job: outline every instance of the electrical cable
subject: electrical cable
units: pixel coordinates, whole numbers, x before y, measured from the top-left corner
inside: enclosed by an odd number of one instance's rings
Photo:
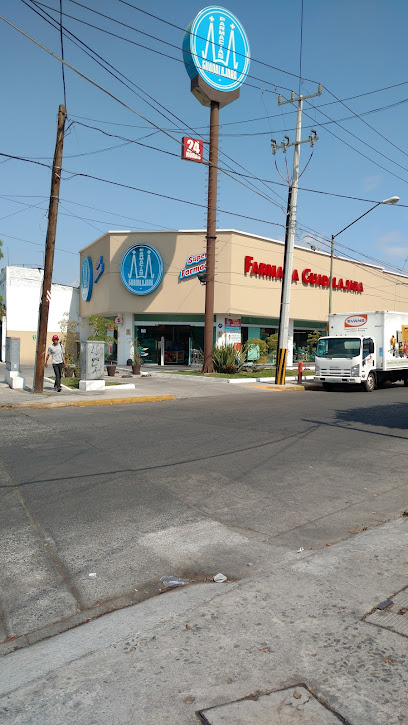
[[[94,60],[106,70],[108,70],[102,65],[101,60],[112,68],[114,68],[115,67],[108,63],[103,58],[92,49],[82,41],[76,36],[69,31],[65,29],[65,30],[69,35],[74,37],[81,45],[81,46],[85,46],[85,47],[100,59],[99,61],[94,58],[92,59]],[[255,193],[259,195],[270,203],[276,206],[282,210],[284,208],[279,204],[278,204],[271,199],[267,197],[263,194],[252,185],[252,189],[251,187],[247,187],[247,188],[251,188],[251,190]],[[166,108],[160,104],[156,101],[148,94],[145,91],[128,79],[127,78],[128,81],[151,99],[156,103],[163,108]],[[29,6],[25,0],[20,0],[28,7],[41,17],[42,17],[39,12],[30,6]],[[122,83],[128,88],[130,87],[125,83],[113,73],[111,71],[107,71],[112,75],[118,80]],[[166,110],[166,111],[176,118],[184,125],[185,125],[183,121],[176,116],[172,112],[167,109]],[[280,198],[278,194],[275,191],[268,188],[268,191],[273,193]],[[114,69],[114,70],[125,78],[127,77],[122,73],[116,69]],[[233,164],[234,163],[242,168],[245,168],[232,159]],[[157,109],[150,103],[144,99],[142,100],[144,100],[152,107],[157,111]],[[166,118],[166,120],[170,120],[165,115],[159,111],[158,111],[160,114]],[[244,184],[243,184],[236,179],[234,180],[244,186],[248,186]],[[223,174],[229,175],[227,171],[223,170]],[[53,18],[46,13],[45,14],[52,19],[50,20],[53,21]],[[76,46],[78,44],[70,38],[71,42],[74,42]],[[53,23],[51,22],[45,18],[42,19],[44,19],[51,24]],[[226,158],[230,158],[227,154],[222,154],[226,156]],[[194,134],[195,133],[194,129],[190,129],[192,130]],[[34,0],[31,0],[35,5]],[[161,130],[166,133],[163,129],[159,129]],[[140,96],[136,92],[136,95]],[[177,141],[177,142],[181,144],[181,142]],[[85,52],[89,55],[86,50]],[[130,90],[132,90],[131,87]],[[44,12],[46,11],[41,11]],[[26,36],[29,37],[31,36]]]
[[[64,48],[63,43],[62,20],[62,0],[59,0],[60,6],[60,33],[61,53],[61,57],[64,61]],[[65,74],[64,63],[61,64],[62,73],[63,91],[64,101],[64,105],[66,112],[67,110],[66,97],[66,93]]]
[[[125,188],[169,200],[201,208],[208,209],[207,205],[202,204],[188,200],[183,199],[136,187],[112,180],[106,179],[81,172],[76,172],[65,169],[62,169],[62,173],[69,173],[71,175],[68,181],[75,177],[91,179],[123,188]],[[215,211],[219,213],[223,213],[253,221],[261,222],[270,225],[285,228],[284,224],[279,223],[268,220],[264,220],[235,212],[215,207]],[[5,154],[0,152],[0,156],[4,156],[48,168],[51,168],[51,165],[17,156]]]
[[[43,250],[44,248],[44,242],[40,243],[38,243],[18,237],[7,234],[4,232],[0,232],[0,236],[31,244],[33,245],[42,247]],[[67,250],[60,248],[56,246],[55,249],[57,251],[67,253],[76,256],[80,253],[78,252],[72,252],[72,250]]]
[[[357,118],[369,128],[398,151],[408,157],[408,153],[395,144],[389,139],[380,132],[374,127],[362,118],[362,114],[358,114],[343,101],[337,98],[337,96],[325,86],[325,90],[329,92],[331,96],[335,98],[338,103],[340,103]]]
[[[408,172],[408,168],[403,166],[378,150],[373,146],[367,142],[362,139],[351,131],[346,129],[341,126],[340,122],[330,118],[324,111],[320,111],[320,109],[307,100],[308,105],[315,111],[320,113],[348,134],[350,135],[358,141],[366,146],[390,162],[394,164],[403,170]],[[305,113],[309,118],[311,117]],[[325,126],[324,129],[328,130]]]
[[[366,142],[351,132],[346,132],[348,131],[341,126],[340,126],[339,122],[338,122],[333,119],[332,119],[323,112],[321,110],[321,113],[327,117],[331,123],[334,123],[344,130],[345,132],[349,133],[359,141],[380,155],[388,160],[389,162],[394,164],[398,166],[404,170],[408,171],[408,169],[400,164],[376,149]],[[352,146],[339,137],[334,134],[332,134],[342,142],[349,146],[351,148],[367,158],[367,159],[372,161],[372,163],[377,163],[372,159],[371,159],[360,152]],[[395,176],[406,183],[408,183],[405,179],[403,179],[387,169],[378,164],[377,165],[381,168],[391,174]],[[93,26],[102,32],[109,32],[111,31],[106,31],[103,29],[97,27],[97,26]],[[79,22],[86,22],[77,19],[72,16],[68,16]],[[311,105],[315,110],[319,110],[319,108],[317,107],[312,106],[312,104],[308,104]],[[79,5],[75,0],[69,0],[70,2],[74,2]],[[37,5],[37,3],[33,0],[30,1],[34,4]],[[126,41],[128,39],[121,37],[121,39]],[[84,7],[89,10],[90,9],[85,7],[87,6],[81,6]],[[335,97],[334,94],[331,93],[332,96]],[[25,3],[26,5],[25,0],[21,0]],[[124,0],[118,0],[121,2]],[[141,9],[137,8],[135,9],[139,10]],[[108,19],[115,20],[111,18],[110,18]],[[358,117],[357,113],[355,115]],[[124,4],[128,4],[130,3],[126,3]],[[130,7],[134,7],[132,6],[130,5]],[[352,112],[350,108],[349,110]],[[108,17],[110,16],[105,16]],[[256,79],[259,80],[261,79]]]
[[[178,47],[161,39],[146,33],[138,29],[120,22],[113,18],[104,14],[87,7],[80,3],[76,2],[76,0],[68,0],[83,8],[102,16],[112,21],[113,22],[117,22],[130,28],[137,32],[142,32],[152,38],[154,38],[160,42],[163,42],[169,45],[173,45],[173,47]],[[357,140],[366,145],[377,153],[385,158],[392,163],[393,163],[405,170],[408,170],[389,157],[379,151],[355,135],[350,132]],[[326,89],[336,100],[336,102],[342,103],[352,113],[354,118],[355,117],[362,120],[361,116],[345,105],[345,103],[341,101],[327,88]],[[371,125],[364,121],[364,123],[373,130],[384,139],[388,141],[385,136],[379,132]],[[34,0],[30,0],[33,4],[49,8],[51,10],[55,10],[44,3],[39,3]],[[82,20],[68,14],[64,13],[67,17],[82,23],[89,24]],[[303,27],[303,0],[302,1],[302,18],[301,41],[301,47],[302,49]],[[97,26],[91,25],[102,32],[104,32],[111,34],[110,31],[106,31],[105,29],[100,28]],[[129,42],[135,42],[121,36],[114,34],[122,40]],[[391,142],[392,145],[403,153],[408,156],[408,154]],[[135,9],[144,12],[140,8],[136,8],[128,3],[124,3]],[[330,123],[335,123],[338,125],[340,124],[332,119],[331,118]],[[301,82],[301,75],[297,76],[294,74],[290,74],[300,78],[299,79],[299,82]],[[145,46],[141,46],[148,50],[153,50]],[[263,64],[273,68],[277,68],[268,64]],[[254,79],[262,82],[262,79],[256,78]],[[283,72],[287,72],[282,69],[277,69]],[[301,70],[301,57],[300,59],[300,72]],[[272,83],[268,81],[263,81],[270,84]],[[152,16],[158,19],[161,19],[156,16]],[[171,58],[174,60],[178,60],[180,59]],[[277,88],[276,84],[272,84]],[[313,107],[318,110],[318,107]],[[150,12],[146,14],[151,15]],[[283,88],[282,85],[278,87]],[[118,0],[122,2],[124,0]],[[383,169],[387,171],[387,169]],[[349,146],[352,148],[354,147]],[[345,130],[347,129],[342,129]],[[385,167],[380,167],[383,168]],[[391,173],[393,172],[388,172]],[[396,177],[399,178],[401,177]]]
[[[303,39],[303,22],[304,4],[304,0],[301,0],[301,7],[300,30],[300,37],[299,60],[299,81],[298,94],[300,95],[301,90],[302,76],[302,61]]]
[[[140,8],[130,3],[125,0],[116,0],[119,2],[135,10],[151,17],[161,22],[180,30],[184,33],[186,32],[186,29]],[[280,68],[256,59],[251,57],[251,60],[274,70],[278,71],[295,78],[299,78],[298,74],[290,72]],[[318,82],[314,80],[306,78],[303,78],[303,80],[314,84],[318,84]],[[241,56],[245,58],[248,57],[242,53],[238,53],[236,50],[236,54]],[[206,40],[206,38],[201,38],[201,36],[196,35],[196,37]],[[74,2],[76,0],[69,0],[70,2]],[[282,87],[281,85],[276,87]]]
[[[304,191],[312,193],[350,200],[363,202],[373,204],[381,204],[381,201],[332,192],[298,186],[299,191]],[[12,160],[23,161],[39,165],[47,168],[51,168],[51,164],[43,163],[34,158],[30,158],[22,156],[13,155],[0,152],[0,156],[6,157],[6,160]],[[177,154],[143,144],[136,140],[126,139],[127,142],[145,146],[148,148],[178,157]],[[272,184],[287,188],[287,181],[284,183],[258,177],[249,177],[268,184]],[[80,124],[86,127],[97,130],[106,135],[121,138],[123,137],[108,133],[101,129],[84,124]],[[408,208],[408,205],[398,203],[397,208]],[[231,172],[237,175],[243,175],[239,172]],[[224,170],[220,167],[216,167],[221,171]],[[47,157],[38,157],[41,158],[49,158]]]
[[[237,121],[225,122],[219,124],[219,128],[247,123],[249,123],[276,118],[280,118],[283,116],[297,114],[296,110],[284,112],[281,105],[279,114],[269,114],[266,116],[246,119],[242,119]],[[146,126],[139,126],[132,124],[126,124],[113,121],[109,121],[76,115],[71,113],[70,118],[75,118],[114,125],[137,128],[146,128]],[[359,115],[369,115],[383,110],[387,110],[402,104],[406,103],[408,99],[402,99],[402,100],[363,112]],[[342,100],[349,100],[376,93],[384,90],[388,90],[388,87],[377,91],[372,91],[355,96],[350,97]],[[335,100],[334,102],[324,103],[314,107],[315,110],[338,103]],[[286,128],[275,131],[270,130],[271,133],[277,133],[295,130],[295,127],[290,129]],[[346,120],[350,120],[355,116],[349,116],[342,119],[337,119],[341,122]],[[318,125],[327,125],[332,122],[322,122]],[[197,129],[207,129],[207,126],[198,126]],[[395,84],[399,86],[408,84],[408,81],[399,84]],[[269,133],[268,131],[259,133],[259,135],[264,134],[265,135]],[[222,134],[225,136],[232,136],[232,134]],[[173,129],[165,129],[171,132]],[[259,89],[263,92],[265,89]],[[243,133],[236,135],[244,135]]]
[[[143,49],[170,59],[179,63],[186,64],[182,58],[178,58],[120,35],[117,34],[81,19],[74,16],[68,13],[64,13],[64,15],[74,21],[88,26],[101,32],[142,48]],[[179,51],[180,47],[162,39],[144,32],[126,23],[123,23],[107,15],[76,2],[73,0],[68,0],[87,10],[119,24],[138,33],[140,33],[172,47]],[[248,73],[247,77],[274,87],[273,91],[266,89],[269,92],[277,93],[277,87],[290,92],[290,88],[277,84],[273,82],[261,79]],[[38,2],[38,0],[29,0],[38,7],[45,7],[56,13],[55,9],[44,3]],[[247,82],[248,86],[259,89],[259,86]],[[237,56],[241,54],[236,51]]]

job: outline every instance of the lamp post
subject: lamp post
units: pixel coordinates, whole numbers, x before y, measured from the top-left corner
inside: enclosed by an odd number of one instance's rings
[[[341,230],[336,234],[331,236],[330,270],[329,295],[329,314],[331,314],[332,308],[332,287],[333,267],[334,245],[334,239],[344,232],[347,229],[376,208],[382,204],[396,204],[399,200],[399,196],[394,196],[377,203],[372,207],[356,219]]]

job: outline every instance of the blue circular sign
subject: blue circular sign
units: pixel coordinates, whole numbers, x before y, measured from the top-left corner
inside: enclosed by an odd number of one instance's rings
[[[241,24],[233,14],[224,8],[211,6],[200,11],[187,29],[183,43],[183,56],[185,65],[190,78],[194,78],[199,74],[210,87],[221,91],[231,91],[237,89],[244,81],[248,73],[250,62],[250,51],[247,36]]]
[[[86,302],[90,300],[92,294],[93,282],[93,272],[92,259],[89,257],[85,257],[82,261],[80,282],[82,299]]]
[[[122,258],[120,266],[120,275],[122,282],[127,289],[134,294],[139,295],[146,295],[154,291],[160,284],[162,280],[164,270],[162,258],[157,250],[152,246],[145,244],[136,244],[129,248],[125,253]]]

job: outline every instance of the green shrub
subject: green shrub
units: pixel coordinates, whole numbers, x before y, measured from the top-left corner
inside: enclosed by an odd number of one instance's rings
[[[267,363],[268,346],[266,341],[259,338],[249,338],[246,344],[246,348],[247,354],[251,350],[252,354],[257,348],[258,352],[258,356],[255,360],[253,354],[248,357],[255,363]]]
[[[224,344],[215,346],[213,350],[213,364],[215,372],[222,373],[228,373],[233,374],[241,371],[245,363],[245,356],[244,351],[236,349],[232,344]]]

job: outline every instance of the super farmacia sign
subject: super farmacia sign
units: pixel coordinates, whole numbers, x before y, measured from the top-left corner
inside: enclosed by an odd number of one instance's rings
[[[255,275],[262,277],[273,279],[283,279],[283,267],[255,261],[252,256],[245,256],[244,261],[244,274]],[[294,269],[292,273],[292,281],[301,281],[305,284],[315,286],[326,287],[330,287],[330,280],[329,276],[315,273],[309,268],[305,268],[300,275],[297,269]],[[354,280],[332,277],[332,288],[358,292],[364,292],[363,283]]]

